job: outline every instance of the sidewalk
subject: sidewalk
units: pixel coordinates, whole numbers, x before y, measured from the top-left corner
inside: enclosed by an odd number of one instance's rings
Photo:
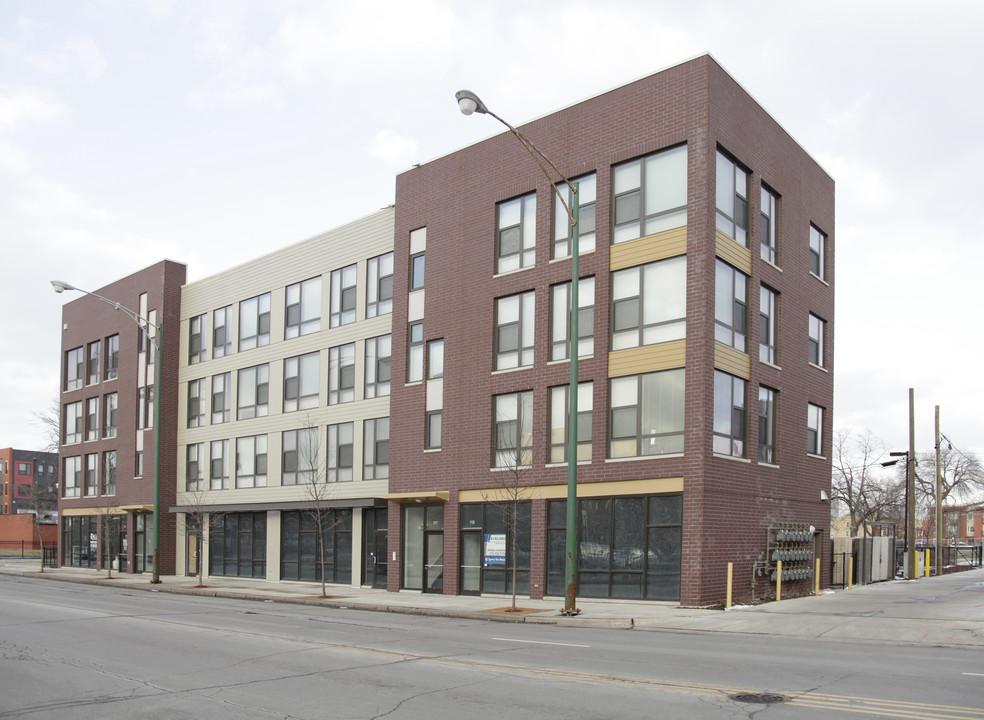
[[[37,560],[4,560],[0,562],[0,574],[171,593],[493,621],[551,624],[581,627],[632,628],[645,631],[720,632],[843,641],[975,647],[984,649],[984,568],[915,581],[893,581],[811,596],[722,611],[682,608],[673,603],[588,599],[578,599],[581,614],[573,618],[560,615],[560,599],[534,600],[518,596],[519,613],[503,612],[512,602],[508,596],[456,596],[404,591],[395,594],[384,590],[328,585],[329,598],[320,598],[320,583],[267,582],[247,578],[209,577],[204,588],[196,588],[197,578],[162,576],[160,585],[150,584],[150,573],[141,575],[115,574],[107,580],[105,571],[71,568],[48,569],[39,574]]]

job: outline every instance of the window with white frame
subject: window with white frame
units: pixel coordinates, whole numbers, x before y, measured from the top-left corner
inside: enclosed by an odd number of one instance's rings
[[[533,266],[535,262],[536,218],[536,192],[499,203],[497,209],[497,222],[496,273],[502,273]]]
[[[64,411],[64,429],[63,442],[67,444],[82,442],[83,425],[83,410],[81,401],[65,404]]]
[[[824,346],[824,338],[825,322],[817,316],[811,313],[809,317],[808,331],[809,335],[809,362],[814,365],[821,367],[825,367]]]
[[[65,373],[64,390],[69,391],[80,389],[83,385],[83,375],[84,347],[77,347],[66,352],[65,365]]]
[[[826,235],[815,226],[811,224],[809,231],[809,242],[810,272],[821,280],[825,280]]]
[[[562,463],[567,461],[568,437],[568,422],[570,415],[570,385],[551,387],[550,392],[550,436],[549,463]],[[593,414],[593,381],[578,382],[577,413],[577,462],[591,461]]]
[[[680,368],[651,373],[612,378],[609,384],[609,458],[636,457],[682,453],[684,444],[685,369]]]
[[[428,379],[435,379],[443,377],[444,373],[444,339],[438,339],[427,342],[428,353],[427,368]]]
[[[285,339],[290,339],[316,332],[320,330],[321,307],[321,285],[322,279],[320,276],[287,286],[286,291],[285,326]]]
[[[229,447],[230,441],[226,439],[211,441],[210,446],[210,489],[215,490],[224,490],[229,489],[230,467],[230,454]]]
[[[320,352],[316,351],[302,355],[284,359],[284,412],[290,412],[318,407],[319,403],[320,365]]]
[[[101,341],[97,340],[88,344],[87,363],[87,384],[92,385],[98,383],[101,377],[101,366],[100,359]]]
[[[612,305],[611,312],[612,341],[611,350],[618,350],[683,339],[686,337],[686,256],[679,256],[639,266],[627,268],[612,273],[611,288]]]
[[[355,398],[354,388],[355,384],[355,343],[350,343],[345,345],[329,348],[329,371],[328,404],[332,405],[352,402]]]
[[[85,497],[97,497],[99,486],[98,482],[99,474],[98,470],[100,462],[99,453],[93,453],[85,456],[85,464],[83,493]]]
[[[777,391],[765,386],[759,386],[759,409],[758,444],[759,448],[758,459],[760,463],[776,464],[776,431]]]
[[[284,431],[282,435],[282,485],[288,485],[311,484],[317,481],[318,465],[318,428],[304,428],[296,430]]]
[[[240,302],[239,325],[239,352],[269,345],[270,339],[270,310],[271,296],[269,292]]]
[[[578,184],[578,195],[579,212],[578,243],[579,255],[594,252],[596,245],[596,197],[597,189],[596,174],[593,173],[571,181]],[[568,213],[560,199],[554,194],[554,213],[553,258],[557,259],[570,256],[573,231]],[[556,187],[566,203],[568,208],[572,208],[573,194],[565,182]]]
[[[223,357],[232,353],[232,305],[213,310],[213,326],[212,337],[213,341],[212,350],[212,358],[218,358]]]
[[[357,286],[357,265],[353,264],[331,272],[330,304],[330,327],[337,327],[354,322],[356,318]]]
[[[425,447],[429,450],[441,449],[442,445],[443,417],[443,409],[436,410],[428,411],[425,418],[426,428]]]
[[[228,372],[212,376],[211,399],[211,424],[217,424],[229,422],[231,418],[231,373]]]
[[[408,325],[408,333],[407,382],[417,382],[422,380],[423,372],[424,347],[423,334],[423,322],[415,322]]]
[[[813,455],[822,456],[823,446],[823,420],[824,408],[808,402],[807,431],[807,452]]]
[[[746,380],[715,369],[714,383],[713,453],[742,458],[745,457],[746,427]]]
[[[726,235],[734,239],[747,248],[748,212],[748,173],[718,149],[716,163],[716,227]]]
[[[532,365],[534,360],[534,343],[535,291],[529,291],[522,293],[496,299],[495,370],[503,370]]]
[[[195,492],[202,491],[204,487],[204,458],[203,454],[204,450],[204,445],[200,443],[186,445],[186,490],[189,492]]]
[[[532,466],[533,458],[532,418],[533,406],[533,395],[532,390],[498,395],[494,397],[493,440],[493,468],[515,468]]]
[[[371,258],[367,261],[367,294],[366,317],[370,318],[392,313],[394,252],[390,252],[377,257]]]
[[[196,364],[205,361],[207,348],[205,340],[207,331],[206,322],[207,318],[206,314],[201,314],[189,319],[189,356],[188,360],[189,364]]]
[[[364,453],[364,461],[363,480],[384,479],[389,478],[389,436],[390,430],[389,417],[384,417],[364,421],[364,433],[363,437]]]
[[[103,429],[104,438],[113,438],[117,436],[118,397],[118,393],[109,393],[104,396],[104,431]]]
[[[716,262],[715,311],[715,339],[742,352],[746,352],[747,316],[747,276],[718,258]]]
[[[364,397],[367,399],[386,396],[390,394],[391,349],[392,345],[391,334],[365,339],[365,392]]]
[[[328,482],[349,482],[353,480],[354,436],[354,422],[328,425],[328,436],[327,477]]]
[[[100,418],[99,403],[99,396],[86,399],[86,409],[85,426],[86,440],[91,441],[98,440],[100,435],[99,418]]]
[[[571,282],[551,286],[551,361],[570,360],[571,310]],[[578,286],[578,357],[588,357],[593,355],[595,284],[594,276],[579,279]]]
[[[778,294],[766,285],[760,285],[760,309],[759,328],[760,332],[759,355],[760,361],[775,365],[777,361],[777,320]]]
[[[410,256],[409,265],[410,270],[409,289],[411,292],[417,290],[423,289],[425,284],[425,252],[420,252]]]
[[[612,181],[613,244],[617,244],[664,231],[685,226],[687,222],[687,145],[682,145],[641,158],[614,166]]]
[[[264,364],[238,370],[238,396],[237,419],[241,420],[267,416],[269,412],[268,402],[269,396],[269,364]]]
[[[80,494],[80,488],[82,477],[82,460],[81,456],[74,456],[64,458],[63,489],[62,496],[66,498],[77,498]]]
[[[267,438],[266,434],[236,438],[236,473],[235,482],[236,488],[266,487],[267,483]]]
[[[777,195],[763,184],[761,188],[760,198],[761,210],[761,224],[760,255],[762,259],[774,265],[778,265],[779,225],[779,199]]]
[[[205,425],[206,403],[207,392],[206,387],[206,379],[202,378],[189,381],[188,385],[187,404],[187,428],[201,427]]]
[[[117,454],[115,450],[111,450],[103,453],[103,462],[101,484],[101,494],[107,496],[111,496],[116,494],[116,484]]]
[[[119,335],[114,335],[106,338],[105,342],[106,350],[106,359],[104,371],[105,380],[115,379],[118,375],[119,357]]]

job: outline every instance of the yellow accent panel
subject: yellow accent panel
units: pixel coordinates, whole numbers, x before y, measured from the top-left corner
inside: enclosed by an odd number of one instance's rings
[[[608,372],[608,377],[620,377],[630,375],[684,367],[686,359],[686,339],[616,351],[609,353]]]
[[[715,368],[747,380],[750,379],[750,356],[722,343],[715,341],[715,353],[714,364]]]
[[[686,254],[687,248],[687,227],[685,226],[611,246],[610,253],[610,269],[614,271],[643,264],[654,261]]]
[[[684,487],[684,481],[682,477],[665,478],[589,483],[578,484],[577,497],[582,498],[656,494],[682,492]],[[561,485],[538,486],[523,489],[526,495],[539,499],[567,499],[567,484]],[[494,488],[490,489],[459,491],[458,496],[459,503],[473,503],[486,501],[484,494],[489,494],[502,490]]]
[[[395,493],[389,493],[382,496],[386,500],[403,504],[419,502],[448,502],[450,496],[449,491],[433,491],[431,492],[417,492]]]
[[[117,515],[124,514],[125,511],[119,507],[110,507],[100,506],[98,507],[76,508],[64,508],[59,511],[59,514],[64,517],[96,516],[111,515]]]
[[[719,229],[716,232],[716,255],[749,276],[751,272],[752,260],[751,251],[723,233]]]

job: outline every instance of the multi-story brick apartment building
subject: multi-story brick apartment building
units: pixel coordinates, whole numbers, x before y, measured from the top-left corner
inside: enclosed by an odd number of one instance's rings
[[[331,506],[325,517],[326,582],[386,587],[386,495],[389,475],[389,415],[393,258],[393,208],[386,208],[369,216],[184,287],[182,295],[177,417],[177,533],[178,573],[254,577],[272,580],[320,580],[316,523],[312,508]]]
[[[702,56],[523,125],[520,129],[570,179],[580,181],[580,293],[578,451],[579,542],[578,595],[673,600],[689,605],[712,605],[724,599],[728,563],[734,563],[735,597],[748,596],[757,579],[761,597],[773,559],[786,558],[794,592],[811,584],[814,554],[823,559],[822,579],[829,574],[829,512],[834,300],[834,183],[824,170],[710,56]],[[517,535],[518,592],[563,596],[567,394],[569,383],[568,295],[571,277],[569,223],[550,185],[517,138],[506,132],[398,175],[396,196],[389,539],[389,588],[461,593],[510,591],[511,552],[500,507],[490,502],[505,485],[527,487]],[[479,115],[461,122],[494,122]]]
[[[57,483],[57,454],[43,451],[22,450],[11,448],[0,449],[0,485],[2,485],[2,499],[0,499],[0,514],[19,514],[32,512],[34,508],[32,498],[35,487],[39,487],[46,492],[49,487],[53,488]]]
[[[155,456],[155,403],[161,402],[160,527],[159,572],[174,573],[174,516],[165,511],[174,502],[176,424],[171,420],[177,413],[178,328],[182,286],[186,276],[185,265],[171,261],[162,261],[99,289],[82,295],[63,305],[61,341],[62,355],[60,387],[61,416],[59,510],[59,563],[65,565],[101,568],[109,556],[116,570],[131,572],[152,570]],[[156,398],[155,374],[157,358],[154,327],[162,326],[163,394]],[[116,309],[113,302],[143,318],[139,322]]]

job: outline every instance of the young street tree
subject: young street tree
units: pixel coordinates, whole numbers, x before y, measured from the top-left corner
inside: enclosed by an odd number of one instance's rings
[[[58,491],[58,483],[49,484],[42,482],[37,471],[37,460],[35,460],[35,475],[30,487],[28,505],[33,516],[33,522],[41,551],[40,572],[44,573],[44,540],[42,530],[45,519],[50,519],[57,509]],[[60,439],[60,402],[56,397],[45,412],[34,412],[34,424],[41,429],[44,437],[44,446],[39,453],[45,455],[48,462],[56,461]]]

